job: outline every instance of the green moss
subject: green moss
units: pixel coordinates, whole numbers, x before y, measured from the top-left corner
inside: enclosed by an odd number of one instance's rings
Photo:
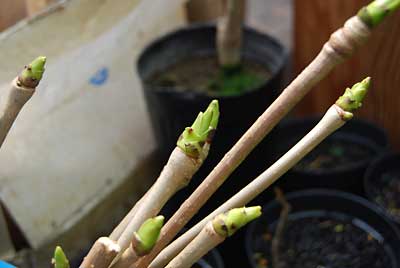
[[[209,82],[208,88],[210,91],[222,96],[230,96],[239,95],[245,92],[253,89],[261,85],[264,81],[264,79],[244,69],[244,68],[239,67],[237,68],[229,68],[223,69],[219,72],[218,77]]]

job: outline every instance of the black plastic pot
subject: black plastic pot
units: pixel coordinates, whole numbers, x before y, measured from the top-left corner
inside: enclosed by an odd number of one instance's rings
[[[367,232],[380,242],[384,244],[386,252],[388,253],[392,265],[386,268],[396,268],[400,267],[400,234],[398,229],[376,205],[358,196],[348,193],[330,190],[316,189],[302,191],[289,193],[286,197],[292,208],[289,219],[296,219],[316,217],[321,217],[333,219],[349,222],[353,225]],[[260,243],[264,243],[262,236],[268,228],[274,229],[280,216],[281,207],[275,200],[263,207],[263,213],[262,217],[249,225],[246,234],[246,252],[251,267],[258,268],[257,264],[255,260],[256,253],[259,249]]]
[[[197,263],[198,266],[202,268],[225,268],[224,263],[219,253],[216,249],[215,249],[211,251],[205,256],[200,260]]]
[[[392,185],[389,185],[389,181],[385,182],[382,180],[394,180],[399,181],[400,177],[395,177],[388,175],[392,172],[395,171],[399,172],[400,166],[400,153],[387,153],[379,156],[374,160],[368,168],[365,174],[364,181],[364,187],[367,198],[378,205],[392,220],[399,224],[400,224],[400,219],[399,215],[395,215],[388,210],[387,205],[385,201],[379,198],[380,197],[389,198],[388,193],[381,192],[383,187],[397,187]],[[400,189],[394,190],[393,188],[392,198],[399,198],[396,194]],[[400,184],[396,183],[398,187],[398,185]]]
[[[221,113],[216,139],[213,145],[212,151],[222,153],[226,151],[270,104],[276,97],[283,85],[282,76],[287,57],[287,52],[281,44],[270,36],[262,34],[248,28],[244,28],[243,43],[243,58],[259,63],[270,72],[271,78],[259,87],[238,96],[211,96],[204,92],[200,92],[189,88],[184,90],[165,86],[156,86],[149,81],[155,74],[161,73],[177,63],[197,56],[215,56],[215,26],[208,24],[200,24],[179,29],[156,40],[147,47],[140,56],[137,63],[137,70],[143,85],[144,93],[154,132],[160,148],[163,153],[168,155],[175,146],[177,139],[185,127],[191,125],[199,112],[204,110],[214,97],[219,100]]]
[[[322,142],[323,144],[336,143],[344,143],[348,145],[354,144],[354,147],[364,148],[368,152],[368,156],[361,160],[355,159],[328,168],[316,169],[303,169],[294,167],[285,174],[277,183],[286,191],[300,190],[310,188],[329,188],[343,190],[361,194],[363,190],[362,183],[362,178],[367,167],[376,155],[386,150],[388,146],[388,140],[385,131],[378,127],[368,122],[357,119],[353,119]],[[278,139],[275,144],[274,155],[274,159],[278,159],[282,155],[295,144],[316,125],[321,117],[310,117],[312,118],[292,119],[287,120],[280,124],[276,130],[275,134]]]

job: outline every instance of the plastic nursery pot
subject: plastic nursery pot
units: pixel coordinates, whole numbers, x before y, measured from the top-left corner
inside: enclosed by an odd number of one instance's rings
[[[224,264],[221,257],[219,253],[216,249],[214,249],[211,251],[196,263],[193,267],[194,268],[225,268]]]
[[[290,191],[311,188],[329,188],[343,190],[358,193],[362,193],[363,189],[362,184],[362,178],[367,167],[374,157],[378,154],[386,150],[388,146],[388,140],[385,131],[378,127],[368,122],[357,119],[353,119],[341,128],[330,136],[306,156],[277,182],[286,191]],[[275,135],[279,137],[275,144],[274,158],[277,159],[281,156],[295,144],[318,123],[321,117],[310,117],[312,118],[294,119],[287,120],[280,125],[276,131]]]
[[[389,217],[397,223],[400,224],[400,154],[396,153],[387,153],[379,156],[373,161],[366,171],[364,179],[364,184],[365,192],[368,198],[369,199],[377,204],[381,209],[387,213]]]
[[[376,205],[358,196],[348,193],[330,190],[315,189],[288,193],[286,198],[292,207],[285,230],[281,236],[278,256],[275,260],[283,261],[283,268],[304,268],[327,267],[333,268],[352,267],[363,267],[376,268],[380,267],[395,268],[400,267],[400,234],[398,229]],[[271,253],[271,242],[275,235],[274,231],[279,220],[281,211],[281,205],[274,201],[264,207],[263,216],[248,227],[246,235],[246,251],[250,265],[255,268],[266,267],[273,267]]]
[[[281,44],[270,36],[262,34],[248,28],[244,28],[243,41],[243,60],[258,64],[260,68],[264,68],[269,77],[257,87],[235,95],[226,95],[222,96],[215,92],[199,90],[195,84],[175,84],[167,82],[155,82],[162,74],[169,71],[178,64],[185,64],[184,69],[195,69],[188,80],[194,79],[205,72],[210,68],[216,68],[205,64],[202,59],[212,58],[216,60],[215,42],[216,26],[209,24],[198,24],[179,29],[160,38],[147,46],[137,61],[137,70],[143,85],[144,93],[156,138],[160,148],[165,154],[169,154],[175,146],[177,139],[185,127],[191,125],[199,112],[204,110],[213,99],[219,99],[221,114],[216,137],[211,151],[225,152],[243,133],[268,106],[276,97],[282,86],[282,73],[287,57],[287,52]]]

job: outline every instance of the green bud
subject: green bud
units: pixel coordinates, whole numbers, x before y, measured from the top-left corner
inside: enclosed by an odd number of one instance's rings
[[[30,63],[29,65],[25,66],[24,70],[21,73],[18,78],[19,85],[31,88],[36,88],[42,78],[45,68],[44,68],[46,61],[46,57],[42,56],[40,56]]]
[[[152,249],[157,241],[162,227],[164,222],[164,216],[158,216],[157,217],[151,218],[145,221],[141,226],[138,231],[134,233],[134,239],[132,243],[132,247],[138,256],[142,256],[148,254]]]
[[[253,207],[248,207],[236,208],[215,217],[212,223],[215,231],[222,236],[226,237],[232,235],[239,229],[251,221],[257,218],[261,215],[261,206],[255,206]]]
[[[362,8],[358,13],[358,17],[365,23],[370,27],[372,28],[376,26],[382,22],[386,17],[392,13],[397,9],[400,7],[400,0],[376,0],[372,2],[367,6]]]
[[[336,100],[336,105],[340,107],[345,111],[349,113],[345,119],[350,119],[352,116],[352,112],[360,108],[371,83],[371,79],[372,78],[368,77],[361,82],[356,84],[351,88],[347,88],[342,96],[338,98],[337,102]]]
[[[217,100],[213,100],[210,104],[205,112],[200,112],[197,117],[192,126],[185,129],[179,138],[177,142],[177,146],[181,149],[188,155],[197,159],[200,155],[203,147],[205,143],[210,143],[213,137],[213,135],[217,127],[219,118],[219,105]]]
[[[54,257],[52,261],[53,265],[54,263],[54,268],[68,268],[70,267],[69,262],[61,247],[59,246],[57,246],[54,253]]]

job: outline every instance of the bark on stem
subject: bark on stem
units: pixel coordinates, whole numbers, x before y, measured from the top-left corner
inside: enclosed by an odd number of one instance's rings
[[[100,237],[95,243],[89,253],[84,259],[79,268],[107,268],[111,261],[120,253],[120,248],[116,242],[106,237]]]
[[[39,84],[45,70],[46,57],[40,56],[34,60],[22,70],[22,72],[13,80],[8,88],[1,92],[0,103],[0,146],[2,145],[13,123],[26,102],[31,98],[35,91],[35,89]]]
[[[242,33],[242,16],[240,8],[241,6],[239,0],[228,0],[227,3],[226,14],[221,18],[217,24],[217,36],[216,38],[217,42],[216,46],[217,48],[219,64],[223,67],[230,68],[240,65],[241,57]]]
[[[112,232],[109,237],[110,239],[114,240],[118,240],[128,225],[135,215],[142,201],[145,200],[146,197],[148,192],[152,190],[150,188],[149,191],[145,193],[145,195],[140,199],[139,199],[128,213],[123,219]]]
[[[174,258],[165,268],[189,268],[212,249],[224,241],[226,237],[219,234],[215,231],[211,221],[203,229],[193,240],[190,244],[181,251],[179,255]]]
[[[224,241],[226,237],[231,236],[238,230],[261,215],[261,206],[256,206],[254,207],[248,207],[236,208],[224,213],[220,214],[207,224],[197,236],[191,241],[189,245],[184,248],[165,268],[189,268],[209,251]]]
[[[197,159],[187,156],[180,148],[176,147],[172,153],[166,165],[155,183],[146,195],[137,210],[134,216],[127,226],[126,228],[117,241],[118,245],[120,245],[122,251],[126,250],[119,260],[116,261],[113,267],[119,268],[126,267],[135,262],[137,258],[136,254],[129,246],[133,238],[134,232],[138,230],[141,224],[147,219],[153,217],[158,214],[167,201],[179,190],[187,185],[192,177],[200,167],[204,159],[205,158],[197,158]],[[203,148],[203,152],[208,152],[209,145],[207,142]]]
[[[0,146],[2,145],[13,123],[17,117],[19,113],[28,100],[31,98],[36,89],[23,86],[18,84],[18,80],[16,77],[12,82],[10,86],[1,92],[0,103]]]
[[[147,268],[149,264],[157,255],[175,236],[197,212],[212,195],[223,183],[257,145],[273,128],[307,93],[315,85],[322,79],[337,65],[353,54],[356,49],[366,42],[371,32],[368,26],[356,16],[346,21],[344,27],[333,33],[318,55],[310,64],[282,93],[257,120],[231,149],[201,184],[181,206],[178,210],[166,224],[162,230],[159,240],[152,252],[140,260],[137,265],[138,268]]]
[[[245,205],[261,193],[291,168],[330,134],[345,124],[344,114],[347,114],[342,109],[335,104],[329,108],[327,112],[317,125],[291,149],[269,168],[261,174],[249,184],[209,215],[172,243],[161,252],[157,257],[147,268],[162,268],[196,236],[207,223],[217,215],[235,207],[240,207]]]

